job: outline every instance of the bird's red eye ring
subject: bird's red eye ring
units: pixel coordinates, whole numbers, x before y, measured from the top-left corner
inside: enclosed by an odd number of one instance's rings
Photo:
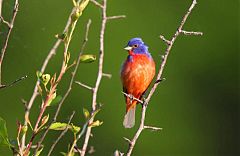
[[[133,47],[133,48],[137,48],[138,46],[138,44],[134,44]]]

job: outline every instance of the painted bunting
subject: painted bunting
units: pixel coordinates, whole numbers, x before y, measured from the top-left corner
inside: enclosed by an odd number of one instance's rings
[[[134,38],[129,41],[127,45],[124,49],[128,51],[128,55],[126,60],[123,64],[121,70],[121,79],[123,87],[123,92],[124,92],[135,97],[136,98],[141,99],[143,95],[149,86],[154,77],[155,73],[155,63],[151,55],[148,50],[148,46],[145,45],[141,38]],[[125,128],[131,128],[134,126],[135,122],[135,112],[136,104],[139,102],[128,97],[125,97],[126,105],[126,113],[124,119],[123,124]]]

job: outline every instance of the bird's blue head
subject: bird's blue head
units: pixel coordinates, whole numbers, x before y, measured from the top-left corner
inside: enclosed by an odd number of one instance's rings
[[[128,51],[131,56],[132,53],[137,54],[145,54],[150,55],[150,53],[148,51],[148,46],[145,45],[141,38],[132,38],[128,43],[126,47],[124,49]]]

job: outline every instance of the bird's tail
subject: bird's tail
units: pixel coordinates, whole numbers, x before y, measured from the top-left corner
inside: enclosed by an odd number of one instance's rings
[[[124,119],[123,124],[125,128],[132,128],[134,126],[135,122],[135,112],[136,104],[133,105],[133,106],[128,109],[125,115]]]

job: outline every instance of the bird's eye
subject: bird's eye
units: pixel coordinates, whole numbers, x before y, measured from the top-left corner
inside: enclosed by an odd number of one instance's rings
[[[138,44],[134,44],[133,47],[133,48],[137,48],[138,46]]]

